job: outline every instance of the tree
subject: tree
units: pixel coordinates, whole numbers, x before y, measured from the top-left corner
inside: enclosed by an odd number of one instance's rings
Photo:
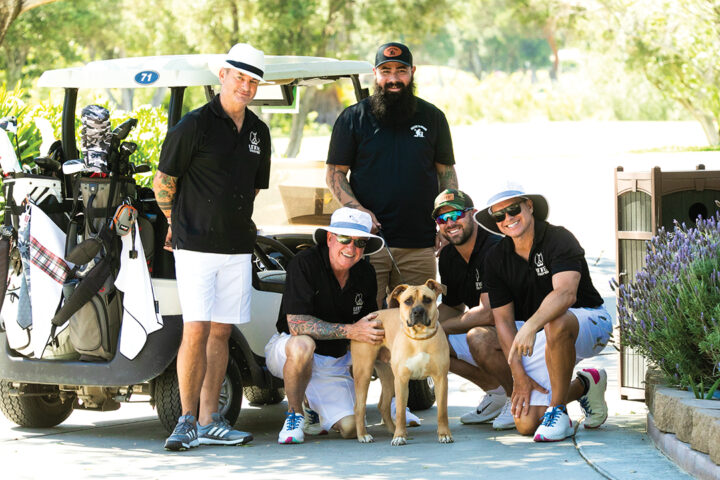
[[[702,126],[708,141],[711,145],[719,145],[720,105],[720,70],[717,65],[717,56],[720,51],[720,0],[597,0],[601,8],[596,10],[593,22],[604,22],[605,26],[595,39],[596,46],[612,48],[629,69],[640,72],[665,95],[680,103]]]
[[[2,44],[6,33],[12,23],[21,13],[44,4],[51,3],[57,0],[0,0],[0,44]]]

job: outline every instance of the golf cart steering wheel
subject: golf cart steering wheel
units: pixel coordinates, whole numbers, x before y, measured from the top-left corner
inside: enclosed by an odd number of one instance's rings
[[[273,238],[259,235],[258,234],[254,248],[254,260],[255,264],[259,270],[284,270],[290,260],[295,254],[285,245],[281,242]],[[266,249],[273,253],[279,253],[281,256],[277,258],[266,253]]]

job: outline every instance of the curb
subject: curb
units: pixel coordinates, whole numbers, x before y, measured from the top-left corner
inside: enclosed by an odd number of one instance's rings
[[[701,480],[720,480],[720,466],[716,465],[710,458],[709,455],[693,450],[690,445],[677,439],[676,434],[665,433],[661,432],[656,426],[652,414],[648,413],[647,418],[647,429],[648,435],[652,440],[656,448],[686,472]]]

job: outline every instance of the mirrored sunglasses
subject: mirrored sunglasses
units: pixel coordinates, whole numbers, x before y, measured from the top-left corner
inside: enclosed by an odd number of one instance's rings
[[[455,210],[446,212],[437,216],[435,220],[437,224],[442,225],[446,223],[451,220],[455,222],[460,219],[464,218],[465,214],[471,209],[467,209],[463,210]]]
[[[521,206],[524,200],[522,200],[495,212],[489,212],[491,216],[496,223],[502,222],[506,216],[506,212],[510,217],[518,215],[521,211]]]
[[[366,247],[369,240],[365,238],[358,238],[354,239],[349,236],[334,234],[338,243],[343,245],[347,245],[353,242],[356,247],[362,249]]]

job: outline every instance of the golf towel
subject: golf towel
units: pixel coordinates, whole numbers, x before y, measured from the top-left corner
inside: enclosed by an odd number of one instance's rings
[[[137,226],[129,234],[122,237],[121,267],[114,285],[124,293],[123,302],[123,316],[120,334],[120,353],[132,361],[140,353],[146,342],[147,336],[163,327],[162,318],[157,308],[151,281]],[[138,254],[131,259],[130,253],[134,246]]]

